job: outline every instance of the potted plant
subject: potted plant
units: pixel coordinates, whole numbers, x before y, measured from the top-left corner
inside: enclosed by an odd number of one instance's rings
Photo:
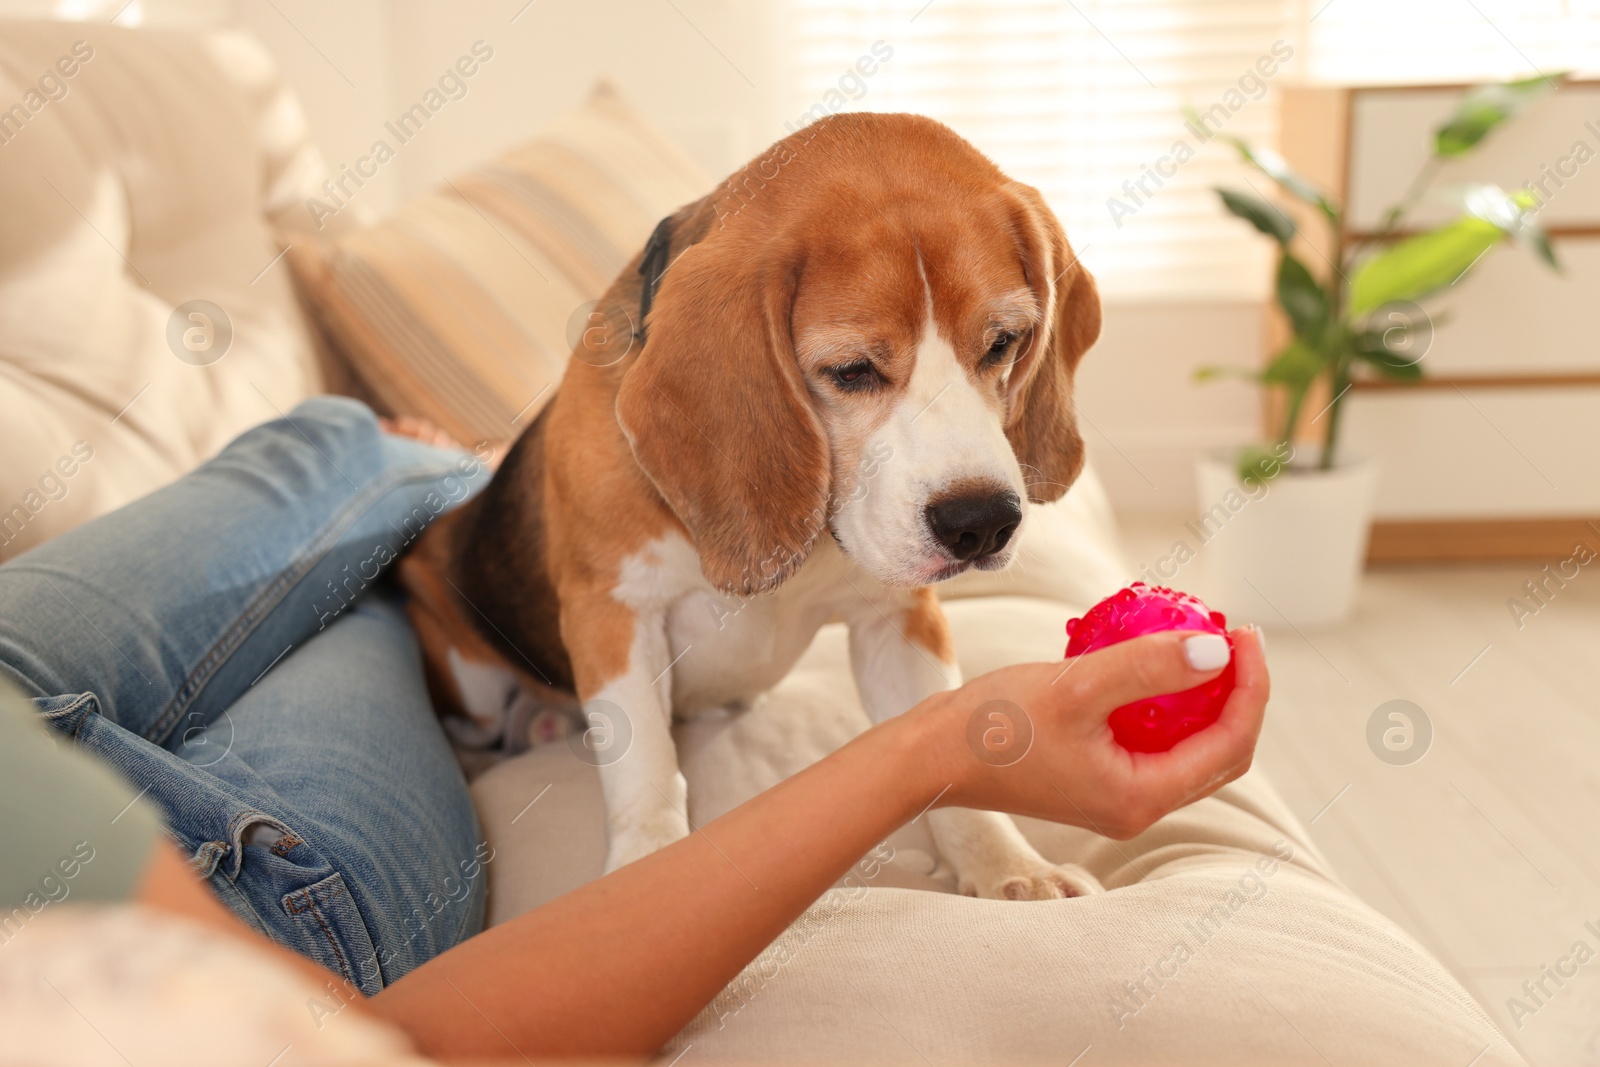
[[[1466,93],[1455,113],[1434,131],[1430,155],[1402,199],[1386,212],[1377,233],[1358,240],[1347,234],[1345,208],[1291,170],[1278,154],[1229,138],[1244,160],[1326,221],[1332,239],[1324,262],[1308,262],[1293,251],[1299,228],[1274,203],[1248,192],[1216,188],[1224,207],[1278,244],[1275,297],[1292,334],[1260,371],[1204,367],[1198,378],[1237,373],[1281,392],[1281,418],[1274,441],[1199,461],[1198,480],[1204,527],[1218,540],[1207,550],[1208,594],[1221,604],[1254,605],[1265,599],[1268,610],[1296,626],[1323,625],[1347,617],[1363,561],[1377,476],[1376,462],[1345,456],[1340,436],[1344,403],[1352,383],[1364,374],[1411,382],[1424,375],[1420,362],[1431,340],[1432,320],[1418,304],[1462,280],[1488,251],[1507,240],[1523,244],[1551,267],[1559,269],[1546,235],[1531,216],[1539,204],[1532,190],[1511,191],[1481,183],[1448,190],[1430,190],[1440,164],[1471,152],[1494,130],[1560,83],[1562,76],[1479,86]],[[1414,232],[1403,225],[1424,195],[1449,198],[1461,211],[1452,222]]]

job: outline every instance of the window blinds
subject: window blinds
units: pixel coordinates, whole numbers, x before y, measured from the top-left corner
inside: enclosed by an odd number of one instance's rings
[[[1039,187],[1064,223],[1070,239],[1109,297],[1243,297],[1264,295],[1271,251],[1246,228],[1217,210],[1211,184],[1242,184],[1244,173],[1222,142],[1204,140],[1217,132],[1270,142],[1275,118],[1267,88],[1291,75],[1297,62],[1278,0],[1002,0],[980,3],[939,0],[793,0],[796,34],[796,116],[826,99],[845,68],[881,39],[894,53],[841,109],[923,112],[950,125],[1017,179]],[[1185,123],[1185,105],[1212,116],[1197,128]]]
[[[1468,81],[1590,67],[1600,61],[1600,0],[916,0],[789,0],[795,53],[792,115],[851,109],[922,112],[950,124],[1015,177],[1039,187],[1062,219],[1075,246],[1113,300],[1256,299],[1268,293],[1272,260],[1270,243],[1220,209],[1210,187],[1220,184],[1271,193],[1269,182],[1242,165],[1216,132],[1270,145],[1276,134],[1276,90],[1288,84]],[[843,77],[878,42],[893,53],[867,77]],[[1207,122],[1185,123],[1185,108],[1194,108]]]

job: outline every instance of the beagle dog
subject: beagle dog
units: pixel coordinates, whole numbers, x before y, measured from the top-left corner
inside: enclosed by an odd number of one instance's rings
[[[782,140],[703,199],[671,215],[603,297],[554,397],[509,451],[488,488],[430,528],[401,566],[436,703],[485,723],[508,708],[580,700],[589,725],[614,735],[621,754],[598,762],[609,822],[609,871],[689,834],[685,788],[669,728],[673,718],[740,707],[779,682],[829,620],[846,622],[855,683],[869,717],[879,722],[961,681],[947,625],[931,585],[970,569],[995,570],[1010,563],[1028,504],[1057,500],[1077,478],[1085,454],[1073,411],[1073,371],[1101,328],[1097,290],[1038,191],[1014,181],[943,124],[911,114],[847,114],[825,118]],[[1087,871],[1045,861],[1003,814],[943,808],[928,813],[937,845],[968,895],[1045,900],[1100,890]]]

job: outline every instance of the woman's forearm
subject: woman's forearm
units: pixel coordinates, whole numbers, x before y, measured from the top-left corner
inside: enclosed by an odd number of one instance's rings
[[[931,804],[946,785],[931,754],[924,713],[913,712],[871,730],[837,752],[672,845],[510,922],[499,925],[424,965],[376,997],[370,1005],[405,1028],[424,1050],[437,1054],[649,1054],[695,1016],[743,967],[880,841]]]

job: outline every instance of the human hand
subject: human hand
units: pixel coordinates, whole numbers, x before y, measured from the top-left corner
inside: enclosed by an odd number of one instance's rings
[[[1232,631],[1237,682],[1217,722],[1161,753],[1132,753],[1116,743],[1106,719],[1115,708],[1141,698],[1188,689],[1220,674],[1227,661],[1218,654],[1219,636],[1173,631],[1135,638],[1059,664],[1025,664],[996,670],[924,703],[910,717],[921,731],[931,774],[950,784],[938,804],[1004,811],[1080,826],[1120,840],[1135,836],[1167,813],[1205,797],[1250,768],[1270,689],[1259,630],[1246,627]],[[1032,739],[1019,756],[997,756],[975,741],[990,724]]]

